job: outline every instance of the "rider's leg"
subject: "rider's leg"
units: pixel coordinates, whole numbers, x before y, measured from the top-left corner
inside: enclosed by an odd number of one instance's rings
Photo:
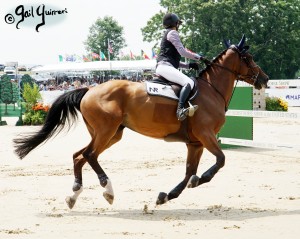
[[[156,73],[161,76],[170,81],[180,85],[183,86],[188,83],[189,83],[192,89],[193,89],[194,85],[194,81],[177,69],[172,66],[165,64],[159,64],[156,69]]]
[[[178,120],[182,121],[187,117],[189,110],[189,108],[184,108],[185,103],[191,91],[191,87],[189,83],[187,83],[187,84],[183,86],[180,92],[178,105],[176,115],[177,113],[177,116]]]
[[[190,108],[184,108],[185,103],[190,93],[194,86],[194,84],[193,80],[175,68],[169,65],[163,64],[159,64],[156,69],[156,73],[162,76],[168,80],[172,82],[176,83],[182,86],[183,86],[180,93],[178,106],[177,111],[177,119],[181,121],[185,119],[188,113],[189,109]],[[193,105],[195,111],[198,107],[197,105]]]

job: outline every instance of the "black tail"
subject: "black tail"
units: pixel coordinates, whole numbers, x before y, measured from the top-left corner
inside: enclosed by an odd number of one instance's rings
[[[65,93],[55,100],[50,109],[45,120],[44,124],[40,130],[32,135],[22,136],[13,140],[15,144],[15,153],[22,159],[30,152],[39,145],[53,136],[57,135],[64,127],[67,122],[68,126],[68,131],[78,116],[76,110],[80,111],[80,103],[83,97],[89,89],[87,88],[82,88],[76,90]]]

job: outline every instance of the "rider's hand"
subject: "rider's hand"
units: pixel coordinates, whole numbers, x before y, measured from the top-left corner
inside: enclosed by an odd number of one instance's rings
[[[199,70],[199,64],[197,63],[189,63],[189,69]]]

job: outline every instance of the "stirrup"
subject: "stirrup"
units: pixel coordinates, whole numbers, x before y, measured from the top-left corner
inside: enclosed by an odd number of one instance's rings
[[[189,112],[189,109],[188,108],[184,109],[186,108],[182,108],[178,110],[177,113],[177,117],[179,121],[184,121],[182,120],[186,119],[187,116]]]
[[[192,117],[197,109],[198,109],[198,105],[193,105],[189,102],[191,101],[188,101],[189,105],[188,112],[189,117]]]

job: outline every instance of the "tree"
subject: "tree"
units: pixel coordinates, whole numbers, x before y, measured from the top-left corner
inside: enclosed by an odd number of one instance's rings
[[[12,103],[14,103],[14,111],[15,109],[15,103],[18,102],[19,98],[19,90],[17,82],[12,82]]]
[[[90,27],[89,32],[87,39],[84,43],[88,52],[92,52],[98,54],[100,53],[100,51],[104,53],[107,58],[109,54],[108,49],[108,40],[111,41],[110,44],[113,50],[110,54],[110,59],[116,58],[119,52],[119,50],[126,46],[125,39],[123,36],[123,27],[118,25],[117,21],[113,19],[113,18],[109,16],[105,16],[104,18],[98,18],[94,24]]]
[[[4,74],[6,75],[1,76],[0,87],[0,99],[4,104],[5,102],[5,114],[8,114],[7,109],[7,104],[8,104],[12,103],[13,97],[12,84],[10,79],[8,75]]]
[[[24,76],[23,74],[20,84],[20,92],[23,99],[24,86],[27,82],[32,88],[35,83],[34,80],[30,75],[26,74]]]
[[[182,18],[184,23],[180,28],[180,33],[183,37],[183,42],[186,47],[197,52],[202,52],[209,58],[214,57],[224,49],[222,43],[224,39],[230,39],[232,43],[237,43],[244,32],[246,35],[248,44],[251,46],[251,52],[257,62],[271,78],[294,78],[296,73],[299,69],[300,63],[300,0],[273,0],[269,1],[261,0],[221,0],[217,1],[207,0],[161,0],[160,4],[170,12],[175,12]],[[147,24],[142,30],[144,40],[160,42],[162,27],[162,17],[165,13],[159,12],[150,19]]]

